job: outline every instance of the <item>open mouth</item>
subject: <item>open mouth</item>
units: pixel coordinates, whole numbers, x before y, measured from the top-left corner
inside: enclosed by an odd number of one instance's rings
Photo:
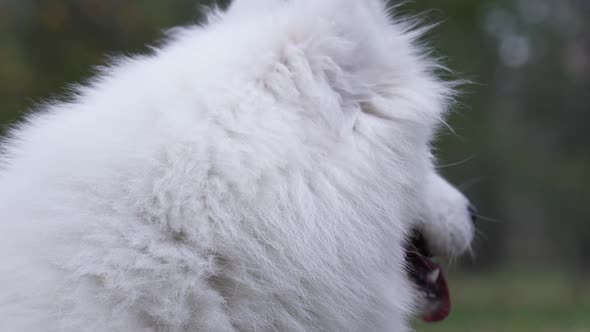
[[[427,322],[438,322],[447,318],[451,310],[451,304],[450,295],[445,277],[440,266],[431,260],[433,256],[429,250],[426,240],[422,234],[416,231],[412,234],[411,242],[408,243],[406,251],[406,263],[411,280],[416,284],[418,290],[422,293],[423,303],[422,307],[423,311],[421,318]]]

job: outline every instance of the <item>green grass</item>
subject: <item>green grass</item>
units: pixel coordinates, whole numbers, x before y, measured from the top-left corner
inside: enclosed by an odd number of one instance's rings
[[[453,305],[452,315],[444,322],[435,324],[416,323],[416,330],[420,332],[590,332],[590,281],[558,274],[537,273],[513,274],[504,273],[491,276],[460,276],[451,278],[450,283]]]

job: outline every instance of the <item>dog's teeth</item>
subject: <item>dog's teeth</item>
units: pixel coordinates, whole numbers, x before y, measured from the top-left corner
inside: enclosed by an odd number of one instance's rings
[[[439,279],[441,271],[440,268],[438,268],[434,270],[427,275],[427,278],[426,278],[429,283],[434,283]]]

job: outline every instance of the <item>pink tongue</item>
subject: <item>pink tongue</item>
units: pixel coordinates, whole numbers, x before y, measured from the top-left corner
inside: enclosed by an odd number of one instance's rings
[[[451,304],[450,295],[447,283],[442,270],[439,265],[435,263],[431,260],[419,254],[415,254],[413,258],[415,268],[424,275],[428,275],[438,269],[440,272],[438,278],[434,281],[423,285],[425,291],[431,292],[436,297],[427,299],[426,311],[422,314],[422,319],[427,322],[438,322],[447,318],[451,310]]]

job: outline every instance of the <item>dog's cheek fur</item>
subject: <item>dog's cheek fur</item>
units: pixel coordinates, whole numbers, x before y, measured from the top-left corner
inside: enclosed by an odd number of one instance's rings
[[[432,168],[428,146],[432,131],[444,112],[449,90],[433,76],[433,66],[413,44],[418,35],[402,25],[389,24],[382,4],[376,1],[308,1],[273,4],[267,10],[242,12],[238,5],[225,14],[215,14],[210,25],[179,30],[171,42],[151,56],[120,61],[89,87],[81,89],[72,103],[50,106],[44,115],[31,117],[8,144],[0,179],[0,197],[5,204],[0,232],[8,237],[0,243],[0,252],[10,256],[0,268],[2,293],[8,300],[1,303],[0,317],[11,330],[53,327],[66,330],[135,330],[149,327],[168,330],[380,330],[405,331],[415,302],[412,287],[405,275],[403,243],[415,219],[424,174]]]

